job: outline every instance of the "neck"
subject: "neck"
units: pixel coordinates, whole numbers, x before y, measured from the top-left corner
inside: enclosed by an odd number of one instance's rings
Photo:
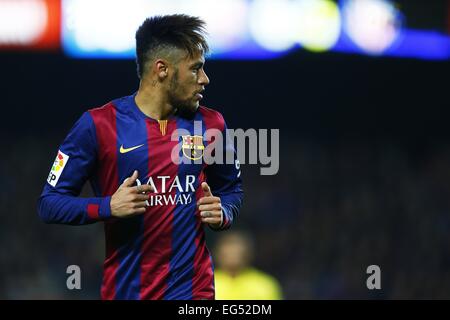
[[[135,97],[136,104],[141,111],[146,115],[154,119],[159,120],[165,120],[173,114],[174,114],[175,110],[173,106],[167,102],[167,100],[163,95],[158,85],[145,84],[144,81],[141,81],[138,92]]]
[[[234,278],[241,274],[246,268],[244,267],[238,267],[236,268],[229,268],[224,270],[230,275],[230,276]]]

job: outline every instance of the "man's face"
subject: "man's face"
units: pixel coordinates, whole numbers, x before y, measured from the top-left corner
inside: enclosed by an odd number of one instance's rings
[[[220,268],[232,273],[239,272],[243,269],[249,264],[250,256],[250,250],[247,243],[243,239],[238,236],[230,236],[224,239],[218,248],[217,253],[217,262]]]
[[[202,93],[204,90],[206,85],[209,84],[209,79],[206,74],[203,67],[204,67],[205,60],[203,55],[199,53],[199,54],[192,58],[190,57],[186,57],[174,65],[174,71],[171,76],[168,91],[169,102],[181,111],[195,112],[199,106],[199,101],[203,98]]]

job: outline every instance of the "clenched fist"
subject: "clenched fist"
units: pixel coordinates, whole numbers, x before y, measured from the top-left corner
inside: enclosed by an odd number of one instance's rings
[[[149,195],[146,193],[153,191],[152,187],[146,184],[144,185],[132,186],[136,181],[138,177],[138,173],[136,169],[130,178],[125,179],[116,192],[112,195],[110,204],[111,208],[111,215],[115,217],[123,218],[130,217],[136,215],[145,213],[146,209],[146,202],[149,198]]]
[[[201,186],[205,195],[196,203],[200,212],[201,217],[201,221],[208,224],[215,229],[220,228],[223,222],[223,212],[220,198],[212,195],[210,188],[206,182],[203,182]]]

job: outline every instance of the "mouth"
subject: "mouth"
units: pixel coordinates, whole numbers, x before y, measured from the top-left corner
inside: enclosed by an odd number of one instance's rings
[[[203,94],[201,94],[205,91],[203,90],[199,91],[197,91],[194,96],[196,100],[197,99],[199,100],[203,99]]]

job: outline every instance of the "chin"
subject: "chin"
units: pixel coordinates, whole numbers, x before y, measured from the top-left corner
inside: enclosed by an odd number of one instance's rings
[[[200,104],[199,101],[195,101],[195,102],[191,104],[189,106],[188,105],[186,109],[187,109],[191,112],[196,112],[199,107]]]
[[[179,115],[185,118],[193,118],[199,106],[199,102],[196,102],[196,103],[188,105],[184,105],[183,107],[178,108],[178,115]]]

